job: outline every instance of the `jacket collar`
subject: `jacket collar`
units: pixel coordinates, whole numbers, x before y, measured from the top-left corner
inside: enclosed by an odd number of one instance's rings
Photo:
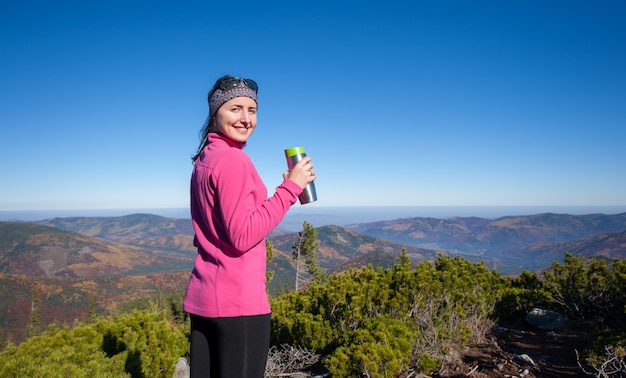
[[[234,148],[242,149],[246,146],[247,142],[238,142],[231,139],[220,133],[216,132],[211,132],[213,133],[209,133],[209,144],[216,141],[220,140],[225,142],[226,143],[231,147],[236,147]]]

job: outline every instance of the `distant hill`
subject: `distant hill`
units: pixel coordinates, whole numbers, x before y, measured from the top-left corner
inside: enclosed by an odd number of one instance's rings
[[[55,218],[41,221],[37,224],[61,228],[102,240],[164,251],[188,252],[193,254],[197,251],[193,245],[193,229],[190,219],[182,219],[168,218],[150,214],[135,214],[121,217],[79,217]],[[362,234],[337,226],[322,226],[317,229],[320,243],[318,263],[327,270],[331,270],[355,258],[368,264],[376,262],[366,260],[363,256],[376,251],[386,251],[399,255],[403,248],[415,262],[426,259],[435,260],[437,252],[414,246],[404,245]],[[291,246],[297,239],[297,233],[287,233],[283,231],[275,231],[269,237],[275,249],[274,258],[268,265],[268,269],[275,272],[274,284],[270,288],[275,289],[276,283],[289,282],[296,272],[291,257]]]
[[[532,271],[547,267],[554,261],[561,261],[565,253],[579,250],[571,244],[558,244],[608,233],[617,233],[626,230],[626,213],[611,215],[600,214],[576,215],[545,213],[528,216],[510,216],[493,219],[473,217],[459,217],[446,219],[428,218],[410,218],[358,224],[346,227],[324,226],[317,228],[320,242],[318,264],[328,270],[333,270],[354,258],[369,264],[366,257],[372,252],[383,251],[399,254],[403,247],[413,261],[433,260],[439,252],[462,256],[473,262],[481,261],[505,274],[516,274],[525,269]],[[56,227],[96,238],[103,241],[126,244],[151,250],[195,254],[193,244],[193,231],[190,219],[167,218],[150,214],[135,214],[121,217],[82,217],[56,218],[42,221],[38,224]],[[276,250],[275,257],[268,269],[276,271],[276,280],[292,276],[291,246],[298,234],[275,231],[269,237]],[[626,257],[624,251],[614,245],[605,247],[604,256]],[[533,252],[536,244],[551,252]],[[606,239],[597,243],[608,243],[610,239]]]
[[[16,339],[22,338],[31,309],[34,292],[40,297],[42,323],[70,324],[76,319],[85,319],[89,310],[89,301],[95,302],[97,311],[114,311],[123,303],[157,295],[164,292],[184,290],[196,255],[195,249],[192,245],[193,233],[190,220],[180,220],[151,215],[141,214],[135,216],[102,218],[79,217],[50,219],[37,223],[0,222],[0,289],[4,293],[0,301],[0,327],[7,334]],[[384,260],[379,256],[398,256],[403,247],[416,260],[436,258],[435,252],[381,240],[335,226],[326,226],[318,229],[320,244],[320,265],[329,270],[340,265],[344,268],[364,266],[370,263],[392,266],[390,258]],[[270,289],[276,291],[279,284],[286,288],[292,287],[295,270],[291,253],[291,244],[297,240],[297,233],[276,233],[271,239],[274,246],[274,257],[267,268],[275,273]]]
[[[319,245],[317,263],[329,273],[352,268],[359,268],[371,264],[375,267],[387,268],[393,266],[392,261],[397,261],[403,249],[414,262],[425,260],[436,260],[438,251],[429,250],[414,246],[404,245],[361,234],[338,226],[323,226],[317,228]],[[272,290],[278,284],[288,283],[289,287],[293,287],[295,269],[291,255],[292,246],[298,239],[298,233],[282,234],[269,237],[275,250],[274,258],[268,266],[268,270],[275,270],[274,280],[271,285]]]
[[[587,238],[602,234],[626,231],[626,213],[611,215],[600,214],[576,215],[545,213],[528,216],[510,216],[493,219],[473,217],[459,217],[446,219],[428,218],[410,218],[358,224],[346,227],[324,226],[318,228],[318,238],[320,242],[318,263],[327,270],[333,270],[353,259],[367,263],[375,263],[375,259],[371,252],[385,251],[397,254],[404,248],[413,261],[433,260],[439,252],[462,256],[473,262],[483,261],[488,267],[497,269],[504,274],[516,274],[525,269],[532,271],[548,267],[552,261],[561,261],[565,253],[575,249],[572,245],[557,244],[563,242]],[[38,224],[57,227],[110,242],[124,243],[153,250],[195,254],[193,244],[193,231],[190,219],[167,218],[150,214],[134,214],[122,217],[82,217],[56,218],[42,221]],[[275,231],[269,237],[276,249],[275,258],[269,265],[269,269],[275,271],[276,280],[290,279],[294,270],[290,256],[291,247],[298,234]],[[625,257],[623,250],[607,247],[612,251],[604,250],[606,256]],[[545,249],[553,248],[552,252],[538,253],[532,251],[537,243]],[[363,256],[372,256],[373,260],[369,261]]]
[[[23,274],[38,276],[56,276],[68,278],[97,278],[153,272],[172,271],[189,268],[193,263],[194,254],[182,252],[166,252],[160,249],[148,248],[125,244],[112,244],[74,232],[52,227],[26,223],[0,222],[0,273]]]
[[[0,332],[13,340],[20,340],[24,333],[35,295],[39,296],[41,322],[45,325],[53,322],[68,325],[75,320],[84,320],[88,313],[90,299],[96,311],[115,311],[118,305],[167,292],[184,290],[196,254],[182,251],[176,252],[117,243],[111,243],[66,230],[37,224],[0,222],[0,290],[3,294],[0,298]]]
[[[345,271],[351,269],[359,269],[370,265],[376,269],[380,268],[384,270],[392,268],[400,261],[400,256],[395,253],[382,250],[375,250],[377,251],[369,252],[359,257],[354,258],[333,268],[330,272],[332,273]]]
[[[190,273],[183,271],[170,272],[120,276],[107,278],[69,278],[54,276],[37,276],[21,274],[10,274],[0,273],[0,335],[10,341],[19,342],[23,339],[34,301],[39,300],[38,312],[40,316],[40,322],[44,328],[53,323],[69,326],[76,321],[85,321],[90,311],[113,314],[119,313],[120,307],[129,302],[140,301],[161,295],[166,296],[172,292],[181,292],[185,287]]]
[[[604,233],[587,238],[570,240],[565,242],[553,243],[535,243],[517,250],[528,258],[546,261],[561,261],[564,250],[574,255],[582,255],[591,258],[604,259],[609,260],[626,258],[626,231],[612,233]]]
[[[574,248],[574,244],[561,244],[568,241],[588,238],[607,233],[618,233],[626,230],[626,213],[614,215],[595,214],[585,215],[574,215],[546,213],[528,216],[513,216],[503,217],[493,220],[473,217],[444,219],[426,218],[401,219],[352,225],[347,228],[354,231],[399,243],[408,244],[465,256],[469,259],[478,259],[496,264],[505,264],[509,273],[519,272],[523,269],[534,270],[549,266],[552,261],[562,261],[565,252],[572,252],[565,248]],[[613,243],[605,246],[603,254],[626,259],[626,251]],[[542,243],[544,249],[553,249],[550,253],[530,253],[532,244]],[[611,239],[602,239],[608,243]]]
[[[370,236],[361,234],[352,230],[337,226],[323,226],[317,228],[319,245],[318,250],[318,264],[323,268],[330,270],[353,259],[361,258],[368,253],[379,251],[385,251],[399,256],[402,250],[405,249],[407,254],[416,262],[423,260],[435,260],[438,252],[414,246],[404,245]],[[270,238],[275,248],[290,255],[292,246],[297,240],[297,233],[281,235]]]
[[[150,214],[134,214],[120,217],[80,217],[54,218],[36,222],[39,224],[71,231],[95,238],[112,242],[143,246],[165,250],[195,252],[193,245],[193,227],[190,219],[168,218]]]
[[[0,222],[0,315],[0,328],[19,338],[30,312],[33,292],[39,293],[43,307],[42,322],[56,321],[68,325],[75,319],[83,319],[87,313],[89,300],[95,302],[98,310],[114,311],[123,303],[174,290],[184,290],[197,253],[193,245],[193,230],[189,219],[168,218],[149,214],[136,214],[122,217],[78,217],[49,219],[35,223]],[[482,262],[504,274],[518,274],[524,269],[535,271],[549,267],[552,261],[562,261],[566,252],[607,259],[626,258],[626,213],[615,215],[596,214],[579,216],[556,214],[504,217],[493,220],[474,217],[442,219],[428,218],[401,219],[352,225],[348,227],[328,226],[318,227],[318,264],[330,273],[369,265],[385,268],[392,267],[403,249],[414,262],[436,259],[438,253],[462,256],[471,262]],[[279,286],[287,289],[292,286],[295,270],[291,253],[292,244],[297,241],[297,233],[275,231],[269,237],[274,248],[274,256],[267,269],[275,272],[269,289],[275,293]]]

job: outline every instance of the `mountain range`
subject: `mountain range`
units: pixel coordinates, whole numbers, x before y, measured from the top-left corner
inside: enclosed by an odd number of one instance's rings
[[[461,255],[471,260],[479,260],[498,263],[498,270],[507,274],[518,274],[524,269],[532,271],[550,266],[552,261],[562,261],[565,252],[609,259],[626,257],[625,243],[626,239],[626,213],[611,215],[600,214],[576,215],[546,213],[527,216],[509,216],[491,219],[473,217],[440,219],[432,218],[412,218],[351,225],[346,228],[360,233],[403,244],[414,245],[455,255]]]
[[[40,303],[41,322],[69,324],[76,319],[84,319],[89,311],[89,303],[94,303],[97,311],[115,312],[125,303],[166,293],[183,291],[192,268],[196,252],[193,246],[193,228],[189,219],[168,218],[149,214],[134,214],[120,217],[79,217],[53,218],[33,223],[17,222],[0,222],[0,289],[3,293],[0,302],[0,326],[4,334],[15,340],[22,339],[35,294]],[[412,218],[356,224],[345,227],[329,225],[318,228],[318,264],[330,273],[369,265],[385,268],[393,267],[403,249],[413,261],[434,260],[439,253],[463,257],[474,262],[482,261],[490,267],[509,275],[519,274],[524,269],[533,271],[548,268],[553,261],[562,261],[565,252],[610,260],[615,258],[626,259],[626,213],[613,215],[569,215],[548,213],[529,216],[514,216],[491,219],[473,217],[441,219],[431,218]],[[275,275],[269,286],[270,292],[291,288],[295,271],[290,249],[298,237],[297,233],[277,229],[269,237],[273,247],[273,258],[267,266]]]

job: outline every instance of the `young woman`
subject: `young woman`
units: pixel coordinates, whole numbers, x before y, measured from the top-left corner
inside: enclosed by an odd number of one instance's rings
[[[270,308],[266,290],[266,255],[265,238],[280,222],[305,186],[316,179],[310,158],[306,157],[290,170],[283,173],[283,181],[269,198],[267,190],[253,164],[243,149],[257,127],[258,87],[254,81],[226,75],[217,80],[208,95],[209,115],[203,129],[201,143],[195,156],[191,182],[191,215],[195,233],[194,244],[199,250],[183,302],[184,310],[191,315],[191,377],[232,378],[263,377],[269,348],[270,330]]]

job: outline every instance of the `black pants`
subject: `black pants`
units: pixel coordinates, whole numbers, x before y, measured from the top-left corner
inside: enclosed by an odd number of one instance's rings
[[[190,378],[263,378],[269,349],[271,323],[269,314],[265,315],[224,318],[206,318],[191,314]]]

